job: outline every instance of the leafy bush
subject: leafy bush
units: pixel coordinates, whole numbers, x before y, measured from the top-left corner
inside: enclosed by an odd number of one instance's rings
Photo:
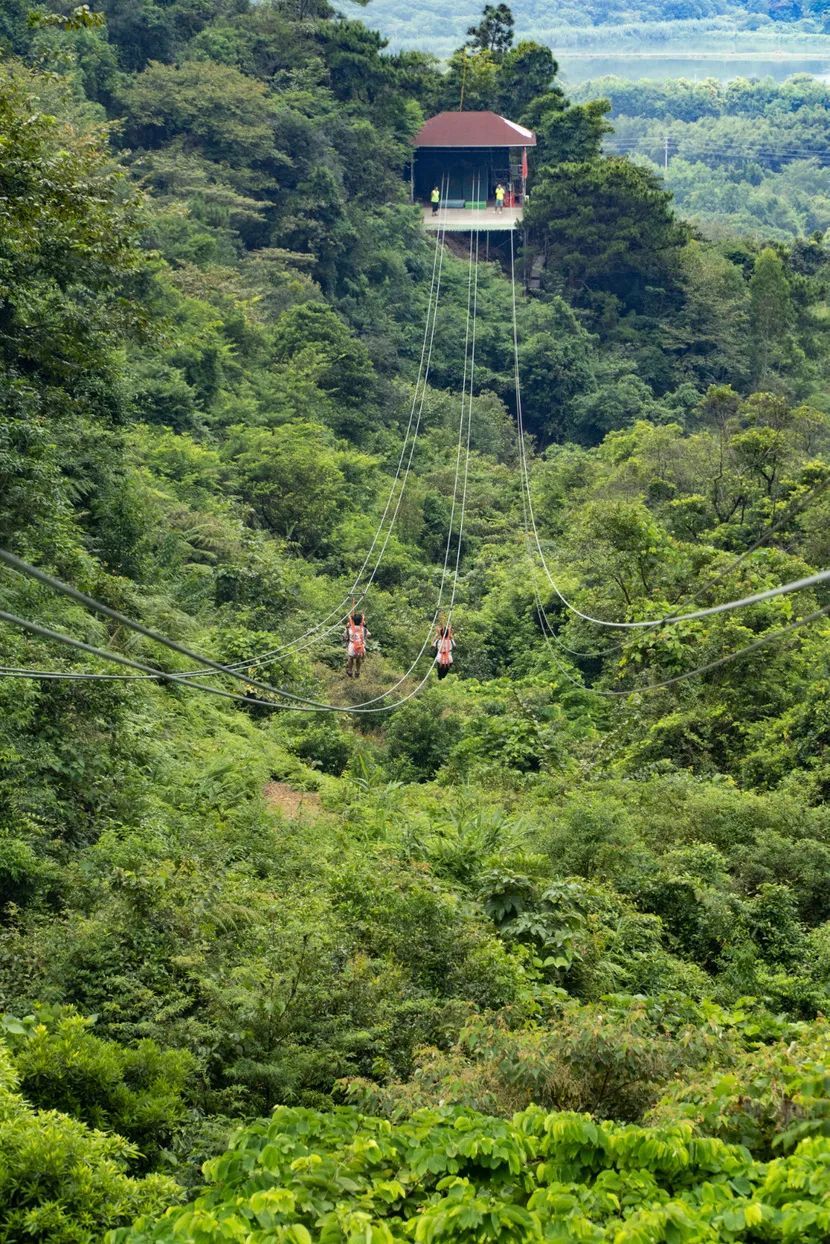
[[[345,1083],[349,1098],[361,1108],[395,1117],[439,1101],[507,1116],[534,1103],[547,1109],[589,1111],[596,1117],[627,1121],[639,1120],[674,1076],[684,1075],[715,1057],[726,1062],[733,1043],[689,1003],[611,997],[589,1007],[561,999],[550,999],[544,1015],[531,1023],[476,1019],[468,1024],[450,1050],[426,1049],[418,1051],[415,1075],[406,1083],[395,1082],[379,1085],[363,1079]]]
[[[826,1064],[829,1033],[825,1019],[813,1026],[799,1025],[785,1040],[737,1053],[726,1073],[719,1068],[706,1068],[702,1073],[672,1087],[649,1114],[649,1121],[661,1124],[682,1119],[691,1120],[700,1131],[749,1148],[756,1154],[767,1158],[778,1152],[791,1150],[806,1136],[830,1137],[830,1073]]]
[[[91,1021],[81,1016],[43,1011],[22,1021],[5,1016],[0,1025],[11,1050],[20,1086],[28,1101],[40,1109],[56,1109],[100,1130],[116,1132],[130,1141],[139,1149],[146,1169],[157,1165],[161,1149],[169,1145],[174,1130],[185,1118],[184,1090],[195,1063],[186,1051],[163,1050],[149,1038],[130,1048],[99,1038],[91,1030]]]
[[[392,1124],[345,1109],[329,1115],[283,1109],[238,1135],[228,1153],[207,1165],[208,1189],[192,1204],[111,1235],[111,1244],[248,1239],[310,1244],[312,1240],[428,1243],[437,1240],[517,1241],[613,1241],[617,1244],[656,1244],[660,1241],[752,1241],[762,1237],[771,1241],[822,1241],[830,1227],[830,1142],[815,1137],[801,1142],[793,1154],[764,1166],[743,1148],[714,1138],[698,1138],[688,1122],[656,1129],[596,1123],[580,1113],[548,1114],[535,1106],[507,1122],[464,1110],[423,1110],[404,1123]]]
[[[137,1155],[136,1148],[120,1137],[96,1131],[56,1111],[34,1111],[17,1092],[17,1079],[7,1050],[0,1045],[0,1240],[7,1244],[24,1239],[51,1244],[80,1244],[100,1237],[107,1229],[131,1222],[139,1214],[160,1212],[179,1193],[176,1183],[156,1174],[139,1181],[124,1172]]]

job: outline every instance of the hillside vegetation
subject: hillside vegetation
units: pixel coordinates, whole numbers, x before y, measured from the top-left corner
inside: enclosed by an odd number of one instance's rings
[[[827,114],[830,107],[830,91],[825,83],[805,75],[796,75],[780,85],[768,79],[736,80],[724,85],[715,81],[635,82],[606,78],[582,85],[574,94],[576,100],[607,99],[611,104],[610,121],[614,129],[605,143],[609,150],[643,158],[654,171],[660,171],[679,211],[711,237],[745,236],[778,241],[825,233],[830,225],[830,150],[827,144]]]
[[[13,623],[20,618],[167,673],[192,670],[189,659],[5,565],[0,586],[0,1240],[69,1244],[416,1241],[825,1241],[830,1231],[830,860],[827,588],[823,584],[696,620],[619,633],[579,616],[641,622],[763,592],[829,565],[828,249],[822,237],[700,239],[648,168],[602,152],[608,105],[564,98],[548,50],[528,42],[470,58],[469,97],[533,125],[539,134],[522,261],[539,289],[517,291],[517,338],[531,498],[549,577],[525,534],[508,250],[494,237],[475,268],[463,243],[435,251],[403,179],[412,134],[458,87],[459,57],[443,77],[423,55],[388,55],[375,33],[311,0],[105,0],[101,15],[7,4],[0,18],[0,545],[145,627],[240,670],[249,687],[204,670],[199,681],[242,702],[166,678],[84,680],[41,676],[127,671]],[[372,638],[362,681],[345,679],[341,613],[392,494],[396,515],[365,603]],[[456,672],[439,682],[429,662],[448,534],[455,567]],[[371,701],[385,711],[364,715],[296,710],[253,679],[344,710]],[[454,473],[470,382],[468,488],[461,533]],[[441,275],[428,385],[418,385],[427,311]],[[404,492],[395,481],[411,410],[422,419]],[[464,358],[469,290],[477,288],[475,368]]]
[[[512,6],[518,27],[526,36],[561,51],[565,49],[604,49],[614,53],[675,48],[687,55],[695,50],[720,51],[725,53],[788,49],[823,51],[828,28],[825,0],[797,0],[791,3],[777,3],[766,0],[650,0],[640,3],[619,3],[614,0],[516,0]],[[418,48],[445,57],[462,41],[468,27],[478,19],[475,4],[450,7],[426,0],[415,8],[398,0],[371,0],[371,19],[397,48]],[[356,12],[355,5],[346,1],[345,7]]]

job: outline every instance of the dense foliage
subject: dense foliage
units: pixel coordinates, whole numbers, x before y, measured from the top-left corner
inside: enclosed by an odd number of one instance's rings
[[[696,1136],[687,1123],[655,1131],[634,1126],[598,1125],[587,1116],[567,1113],[548,1115],[533,1107],[507,1123],[464,1111],[421,1111],[396,1126],[344,1110],[325,1117],[308,1111],[277,1110],[268,1124],[259,1124],[237,1137],[229,1153],[208,1166],[209,1189],[193,1205],[174,1213],[152,1228],[114,1233],[113,1241],[235,1240],[242,1236],[253,1241],[369,1240],[381,1244],[407,1240],[548,1241],[613,1241],[628,1244],[649,1240],[732,1241],[761,1239],[822,1241],[830,1228],[827,1138],[804,1141],[793,1155],[760,1164],[743,1147]]]
[[[156,1174],[140,1180],[127,1175],[128,1164],[137,1157],[137,1149],[119,1136],[96,1131],[54,1109],[35,1110],[20,1096],[15,1070],[5,1048],[0,1048],[0,1139],[3,1155],[0,1189],[2,1221],[0,1236],[3,1240],[38,1239],[70,1244],[100,1236],[102,1229],[128,1223],[139,1213],[157,1213],[177,1195],[177,1186],[171,1179]]]
[[[827,565],[830,464],[827,309],[830,257],[823,237],[697,236],[647,166],[603,153],[608,106],[566,99],[550,51],[520,37],[506,45],[485,14],[444,74],[424,55],[388,55],[379,36],[312,0],[106,1],[104,24],[51,2],[30,23],[26,4],[4,8],[0,70],[0,543],[148,626],[244,671],[265,681],[343,708],[400,689],[397,709],[366,717],[284,710],[275,691],[229,701],[167,679],[79,681],[9,676],[10,670],[113,673],[113,666],[3,620],[0,635],[0,1238],[10,1241],[275,1240],[822,1240],[826,1235],[830,1069],[825,1018],[830,1001],[829,630],[823,586],[699,620],[611,635],[574,613],[636,622],[761,591]],[[478,264],[467,500],[455,588],[456,673],[439,682],[426,659],[453,517],[471,268],[463,244],[435,250],[405,192],[409,140],[425,116],[451,103],[462,76],[481,106],[498,106],[539,131],[517,301],[518,348],[533,507],[548,577],[524,539],[508,252],[496,236]],[[162,670],[185,672],[189,660],[5,568],[0,609]],[[343,678],[340,612],[384,513],[394,513],[366,602],[372,639],[361,683]],[[441,276],[428,384],[417,386],[433,274]],[[421,418],[405,489],[392,488],[411,410]],[[204,672],[226,694],[245,687]]]
[[[797,75],[778,85],[768,79],[736,80],[723,84],[714,81],[632,82],[607,78],[581,86],[575,95],[582,99],[608,98],[614,135],[608,141],[609,149],[640,156],[665,173],[665,182],[682,214],[701,226],[708,236],[724,238],[739,233],[760,239],[790,241],[797,237],[824,233],[830,225],[830,170],[827,165],[826,120],[830,97],[826,83],[805,75]]]

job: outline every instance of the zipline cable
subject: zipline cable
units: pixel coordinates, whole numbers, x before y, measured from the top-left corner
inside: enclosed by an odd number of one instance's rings
[[[100,648],[12,613],[0,610],[0,621],[17,627],[37,636],[96,657],[97,659],[144,671],[156,682],[173,682],[190,689],[195,689],[247,703],[247,697],[228,692],[165,670],[155,670],[145,663],[109,650]],[[119,677],[73,671],[67,673],[50,671],[10,670],[3,666],[4,676],[27,678],[63,678],[68,676],[75,680],[98,680],[103,678],[114,679]],[[286,709],[290,706],[273,704],[275,708]]]
[[[663,616],[659,618],[640,621],[621,621],[600,619],[582,611],[563,595],[552,577],[537,538],[537,544],[546,576],[556,594],[565,606],[579,617],[594,624],[617,629],[650,629],[661,626],[696,620],[743,608],[827,582],[830,578],[830,570],[823,570],[808,576],[733,600],[687,613]]]
[[[439,615],[449,561],[460,471],[460,461],[464,430],[465,402],[474,268],[475,272],[475,301],[477,306],[478,268],[478,249],[473,263],[473,236],[471,232],[464,373],[453,501],[437,608],[429,631],[418,655],[408,671],[390,688],[362,704],[348,706],[324,704],[308,697],[302,697],[238,673],[230,667],[221,665],[148,628],[0,548],[0,560],[18,573],[30,577],[84,605],[216,672],[290,700],[293,704],[285,705],[226,692],[192,681],[192,674],[179,674],[155,670],[151,667],[107,650],[98,649],[33,622],[0,612],[0,620],[19,625],[33,633],[89,653],[102,659],[145,671],[154,681],[171,681],[250,704],[258,703],[271,708],[286,710],[297,704],[297,711],[327,711],[354,714],[390,711],[414,696],[427,681],[431,668],[417,686],[394,704],[372,707],[398,687],[414,669],[429,644],[431,632]],[[470,437],[468,411],[467,452],[459,525],[462,530],[466,501]],[[6,676],[18,677],[59,676],[55,671],[9,671]],[[69,671],[68,675],[74,679],[89,678],[113,680],[118,677]],[[470,367],[470,401],[472,397],[473,375]],[[460,551],[460,546],[456,559],[456,582]]]
[[[294,639],[276,649],[249,660],[234,662],[228,668],[239,670],[252,668],[272,662],[285,653],[303,650],[310,645],[303,642],[323,631],[326,635],[338,629],[344,620],[342,611],[353,599],[385,525],[409,447],[409,456],[390,525],[368,581],[363,587],[357,603],[361,603],[378,572],[396,521],[410,472],[423,414],[433,351],[445,250],[444,241],[448,216],[445,191],[448,184],[448,176],[443,176],[441,183],[441,195],[444,206],[437,233],[422,346],[408,422],[401,451],[384,510],[363,563],[350,589],[338,604],[319,622]],[[325,629],[332,618],[336,618],[334,625]],[[418,412],[413,431],[416,407]]]
[[[397,521],[412,465],[426,401],[438,312],[440,287],[445,251],[444,241],[446,234],[447,210],[445,206],[443,222],[436,243],[440,256],[435,301],[433,311],[427,358],[421,391],[417,418],[409,450],[409,455],[393,513],[382,545],[369,578],[354,603],[355,607],[363,603],[378,572]],[[250,661],[235,663],[231,668],[248,669],[271,662],[279,657],[285,649],[279,649]],[[323,634],[328,635],[337,630],[348,618],[348,613],[345,618],[341,615],[334,625],[326,628]],[[310,647],[312,643],[304,643],[292,651],[302,651]],[[384,514],[385,519],[389,503]],[[400,464],[396,478],[400,472]]]
[[[330,707],[357,714],[389,711],[412,699],[426,684],[432,669],[432,662],[419,683],[404,696],[390,705],[373,707],[380,701],[399,688],[414,671],[428,647],[435,626],[440,616],[444,590],[448,571],[456,508],[459,508],[459,534],[450,611],[455,603],[461,551],[461,537],[466,509],[471,429],[471,410],[474,380],[476,327],[477,318],[479,245],[477,233],[471,232],[468,265],[467,300],[464,351],[464,364],[461,392],[460,414],[453,491],[446,546],[436,609],[421,648],[407,671],[390,687],[381,694],[344,710],[337,706]],[[467,402],[467,427],[465,464],[460,505],[457,505],[461,458],[464,441],[464,424],[468,374],[469,378],[469,398]],[[475,236],[475,252],[472,244]]]
[[[691,592],[683,592],[677,600],[692,604],[716,584],[729,577],[753,553],[765,546],[770,537],[798,515],[830,485],[830,476],[820,480],[810,488],[807,495],[796,498],[792,503],[784,508],[778,518],[761,532],[754,542],[745,549],[717,573],[708,577]],[[546,614],[547,624],[554,640],[562,649],[571,655],[588,659],[596,659],[624,648],[627,641],[623,638],[615,641],[609,640],[602,649],[595,651],[576,649],[566,644],[554,630]],[[654,622],[653,627],[658,628],[661,622]]]
[[[450,617],[456,595],[461,548],[461,536],[466,508],[470,442],[471,406],[473,389],[478,285],[478,235],[471,233],[468,267],[468,280],[463,374],[461,392],[459,431],[457,443],[453,492],[446,545],[436,608],[421,648],[407,671],[390,687],[381,694],[350,708],[351,713],[362,714],[390,711],[413,699],[426,684],[432,671],[432,661],[419,682],[394,704],[372,707],[403,684],[416,668],[429,646],[433,632],[440,616],[452,545],[455,513],[459,509],[459,536],[449,614]],[[465,408],[469,373],[469,400],[466,407],[467,428],[465,465],[460,503],[458,499],[459,479],[461,475],[461,459],[464,442]],[[475,255],[473,248],[474,235],[476,239]]]
[[[647,692],[657,691],[704,674],[748,655],[762,647],[781,639],[800,628],[809,625],[830,614],[830,604],[776,631],[766,633],[742,648],[677,675],[656,682],[625,690],[588,688],[581,684],[555,656],[553,661],[564,677],[583,693],[609,698],[625,698]],[[524,431],[518,346],[518,325],[515,284],[514,247],[511,233],[511,275],[514,351],[514,372],[523,510],[525,521],[525,535],[528,542],[530,535],[528,517],[533,515]],[[538,613],[543,635],[547,641],[546,626],[553,641],[560,642],[549,622],[540,598],[534,572],[532,579]],[[748,555],[753,550],[747,550],[738,560]],[[538,534],[534,529],[538,548]]]
[[[518,340],[518,319],[515,274],[515,261],[513,235],[511,231],[510,240],[510,268],[514,371],[514,381],[520,475],[520,489],[522,501],[524,545],[528,559],[537,613],[546,645],[554,663],[562,675],[580,691],[589,691],[568,670],[558,657],[551,652],[546,628],[556,645],[570,651],[554,632],[541,601],[536,580],[535,567],[530,540],[529,501],[530,491],[526,452],[521,386]]]
[[[455,571],[447,624],[449,625],[456,597],[462,548],[468,484],[471,446],[472,410],[474,391],[474,382],[476,350],[479,266],[480,241],[478,232],[475,232],[475,271],[473,295],[471,337],[470,348],[469,388],[467,407],[467,425],[465,462],[456,554]],[[480,194],[480,180],[477,193]]]
[[[687,680],[707,673],[748,655],[770,643],[776,642],[798,629],[814,623],[830,614],[829,604],[775,631],[767,631],[756,640],[741,648],[690,670],[654,683],[647,684],[626,690],[617,690],[590,688],[591,693],[607,697],[627,697],[641,693],[661,690]]]
[[[535,543],[545,575],[554,591],[564,605],[577,616],[596,625],[617,629],[645,629],[687,621],[692,621],[756,604],[783,595],[821,584],[830,580],[830,568],[805,577],[763,591],[684,614],[665,615],[658,618],[638,621],[619,621],[598,618],[581,610],[564,595],[551,573],[542,547],[534,512],[527,465],[522,423],[522,433],[519,450],[527,496],[528,510]]]
[[[766,632],[756,640],[732,652],[677,675],[666,678],[654,683],[649,683],[625,689],[608,689],[584,686],[578,682],[549,649],[550,654],[560,672],[577,690],[586,694],[607,698],[625,698],[658,691],[705,674],[742,658],[767,645],[778,641],[795,631],[828,616],[830,612],[829,604],[777,630]],[[550,625],[537,593],[537,606],[543,634],[547,643],[548,637],[545,627],[549,629]],[[550,629],[550,636],[555,642],[556,636]]]
[[[29,564],[8,551],[0,547],[0,561],[22,576],[30,578],[58,593],[66,596],[88,609],[101,614],[137,633],[209,669],[243,682],[247,685],[257,685],[253,680],[247,679],[219,663],[198,653],[141,623],[136,621],[42,570]],[[131,662],[135,668],[142,669],[154,678],[170,678],[187,685],[190,675],[154,670],[152,666]],[[260,684],[267,690],[298,703],[305,704],[314,702],[278,688],[270,688],[265,684]],[[106,659],[118,658],[118,663],[127,664],[127,658],[121,659],[119,654],[109,654]],[[0,611],[0,621],[10,621],[9,616]],[[28,623],[29,627],[40,625],[35,623]],[[88,650],[88,646],[84,645],[81,650]],[[73,641],[77,645],[83,641]]]
[[[587,687],[579,682],[562,663],[551,649],[551,641],[559,647],[564,647],[552,626],[542,603],[534,575],[533,582],[536,608],[543,636],[552,659],[562,675],[578,690],[587,694],[607,698],[627,698],[635,695],[657,691],[704,674],[746,656],[761,647],[785,637],[791,632],[810,624],[830,614],[830,604],[775,631],[767,632],[758,639],[733,652],[679,674],[658,681],[625,689],[610,689]]]
[[[421,649],[407,672],[384,695],[398,688],[414,670],[427,649],[435,627],[440,617],[445,583],[448,571],[458,493],[461,457],[464,440],[465,400],[467,396],[469,375],[469,397],[466,402],[466,454],[459,510],[459,526],[454,575],[447,620],[449,626],[456,597],[461,553],[462,536],[466,511],[471,437],[472,403],[474,387],[475,353],[477,317],[479,248],[478,233],[471,231],[468,271],[468,282],[463,373],[461,393],[459,433],[456,451],[455,476],[447,540],[436,608]],[[418,684],[406,695],[390,707],[396,708],[414,697],[426,685],[434,662],[430,662],[428,669]],[[382,711],[368,707],[382,697],[376,697],[356,707],[359,712]],[[472,247],[475,236],[475,253]]]

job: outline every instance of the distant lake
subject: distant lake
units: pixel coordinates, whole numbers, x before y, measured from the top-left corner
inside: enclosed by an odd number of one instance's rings
[[[565,49],[556,53],[565,85],[574,85],[606,76],[614,76],[632,80],[686,78],[694,81],[712,78],[724,81],[740,77],[769,77],[780,82],[794,74],[805,73],[830,81],[830,51],[824,58],[809,53],[802,58],[795,54],[780,55],[773,53],[746,54],[700,53],[693,54],[651,53],[572,55]]]

